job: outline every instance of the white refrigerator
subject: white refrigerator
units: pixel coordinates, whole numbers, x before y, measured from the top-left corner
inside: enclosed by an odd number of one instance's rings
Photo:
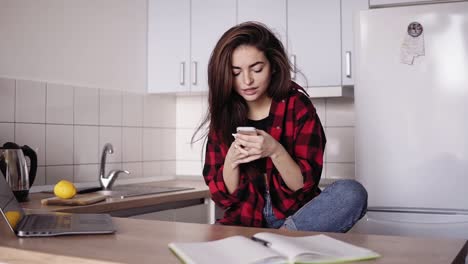
[[[360,12],[356,17],[355,45],[356,49],[355,108],[356,117],[355,132],[356,177],[366,188],[369,194],[368,213],[355,227],[352,231],[379,234],[448,237],[468,239],[468,2],[421,5],[375,9]]]

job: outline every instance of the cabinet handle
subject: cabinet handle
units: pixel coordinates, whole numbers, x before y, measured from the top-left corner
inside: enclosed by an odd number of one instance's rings
[[[345,55],[346,71],[346,76],[347,78],[351,78],[351,51],[346,51]]]
[[[181,62],[180,65],[180,84],[183,85],[185,84],[185,62]]]
[[[198,62],[194,61],[192,63],[192,84],[195,85],[197,84],[197,63]]]
[[[296,76],[296,55],[291,55],[291,60],[290,58],[292,66],[292,71],[291,76],[292,80],[295,80]]]

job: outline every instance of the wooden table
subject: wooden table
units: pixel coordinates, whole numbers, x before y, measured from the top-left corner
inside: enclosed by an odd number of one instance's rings
[[[295,236],[318,234],[311,232],[296,232],[267,229],[225,226],[142,220],[119,218],[114,218],[118,231],[112,235],[91,235],[69,236],[42,238],[18,238],[1,223],[0,228],[0,262],[15,263],[162,263],[179,263],[178,259],[170,252],[167,245],[171,242],[206,241],[219,239],[234,235],[250,236],[258,232],[265,231],[280,233]],[[423,263],[427,264],[456,263],[463,263],[467,248],[465,240],[449,239],[436,239],[371,235],[326,233],[330,236],[353,244],[371,249],[381,254],[382,258],[359,263],[387,263],[391,264],[406,263]]]

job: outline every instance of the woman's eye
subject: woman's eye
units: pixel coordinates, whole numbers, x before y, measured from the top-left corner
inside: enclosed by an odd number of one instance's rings
[[[233,72],[233,76],[239,76],[240,72]]]
[[[259,73],[264,69],[262,68],[258,68],[260,69],[254,69],[254,72]]]

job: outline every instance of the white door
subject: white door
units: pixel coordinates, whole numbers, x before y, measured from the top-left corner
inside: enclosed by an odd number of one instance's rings
[[[190,77],[191,91],[208,91],[207,76],[207,69],[210,56],[215,45],[224,32],[236,24],[236,0],[192,0],[192,8],[191,33],[192,39],[191,54]]]
[[[295,79],[301,85],[310,87],[337,86],[341,86],[341,47],[340,8],[340,0],[289,0],[287,17],[288,21],[288,45],[289,53],[295,66],[304,75],[296,74]]]
[[[266,24],[276,35],[282,42],[286,50],[287,47],[286,17],[286,13],[287,7],[286,0],[238,0],[238,23],[249,21],[257,21]]]
[[[189,77],[188,72],[190,60],[190,0],[149,0],[148,5],[148,61],[147,84],[149,93],[180,92],[189,90]]]

